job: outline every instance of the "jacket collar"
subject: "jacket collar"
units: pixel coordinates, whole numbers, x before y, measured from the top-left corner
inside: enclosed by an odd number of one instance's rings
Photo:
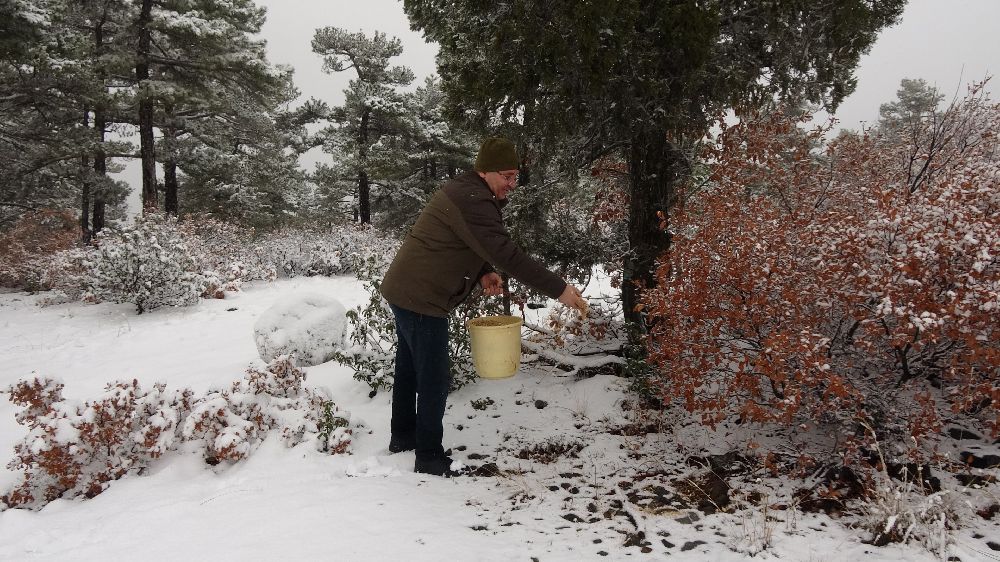
[[[500,209],[503,209],[508,203],[508,199],[498,199],[493,193],[488,184],[475,170],[472,170],[467,172],[475,181],[485,189],[491,199],[497,204]]]

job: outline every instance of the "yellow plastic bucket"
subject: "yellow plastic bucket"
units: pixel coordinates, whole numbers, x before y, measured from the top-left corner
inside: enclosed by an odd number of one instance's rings
[[[518,370],[521,357],[521,332],[522,318],[514,316],[490,316],[470,319],[467,324],[470,331],[471,341],[471,352],[475,368],[480,377],[487,379],[501,379],[513,376]]]

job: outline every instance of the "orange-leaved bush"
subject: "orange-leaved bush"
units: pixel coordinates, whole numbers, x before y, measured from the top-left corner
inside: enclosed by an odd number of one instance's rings
[[[54,209],[42,209],[24,214],[11,228],[0,234],[0,286],[22,288],[30,290],[44,290],[58,284],[51,279],[59,275],[58,268],[53,267],[49,258],[57,253],[72,247],[81,240],[81,229],[70,211]]]
[[[825,128],[805,131],[798,126],[807,118],[793,119],[778,112],[751,116],[724,130],[703,156],[710,165],[704,185],[678,205],[668,219],[673,245],[660,261],[656,287],[645,293],[644,304],[651,327],[647,344],[665,400],[678,400],[710,425],[726,419],[787,424],[819,423],[843,445],[862,441],[861,421],[916,452],[915,442],[939,430],[944,419],[962,415],[997,436],[1000,431],[1000,133],[1000,108],[974,86],[966,99],[904,131],[870,131],[824,143]]]
[[[63,384],[47,378],[25,379],[5,389],[11,402],[24,408],[16,418],[29,432],[15,447],[15,456],[7,468],[22,472],[22,480],[0,497],[0,509],[18,507],[39,508],[58,498],[93,497],[104,491],[111,482],[129,474],[141,473],[166,452],[176,450],[182,442],[197,442],[208,465],[240,461],[254,451],[273,429],[289,448],[311,438],[318,450],[331,454],[348,453],[352,435],[349,419],[324,393],[304,386],[305,372],[296,367],[291,357],[280,356],[262,368],[250,366],[244,379],[234,382],[230,390],[213,390],[200,397],[188,389],[168,391],[162,382],[145,391],[137,381],[109,383],[101,397],[83,402],[65,400],[62,395]]]

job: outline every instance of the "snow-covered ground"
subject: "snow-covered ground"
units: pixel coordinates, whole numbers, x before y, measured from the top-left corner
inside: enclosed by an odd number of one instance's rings
[[[526,363],[513,379],[476,382],[451,396],[445,420],[445,445],[478,475],[446,480],[412,473],[413,453],[388,454],[389,399],[385,392],[369,399],[367,386],[353,380],[349,371],[333,362],[307,368],[307,385],[326,387],[339,407],[350,412],[357,426],[350,455],[327,456],[306,443],[290,449],[271,437],[243,463],[209,467],[198,454],[174,452],[156,462],[147,474],[120,479],[93,500],[56,500],[40,511],[8,510],[0,513],[0,560],[540,560],[741,560],[750,557],[798,561],[875,560],[934,560],[918,546],[875,547],[862,543],[858,532],[825,515],[765,507],[788,503],[790,491],[775,482],[758,506],[709,515],[681,501],[669,482],[692,469],[684,463],[689,456],[728,452],[742,443],[688,424],[655,424],[662,431],[650,434],[649,415],[631,406],[626,381],[606,374],[580,380],[543,365]],[[61,305],[44,308],[33,305],[38,296],[15,293],[0,294],[0,387],[34,373],[63,380],[67,399],[93,398],[111,380],[136,378],[145,386],[164,380],[169,388],[190,387],[198,392],[239,379],[256,355],[253,324],[276,300],[299,292],[331,295],[350,308],[368,299],[355,279],[345,278],[300,278],[250,286],[243,293],[181,309],[163,309],[136,317],[130,305]],[[995,522],[984,521],[957,533],[954,554],[963,561],[1000,559],[985,543],[1000,540]],[[25,431],[14,422],[15,406],[0,402],[0,451],[6,459]],[[7,490],[19,474],[0,468],[0,488]]]

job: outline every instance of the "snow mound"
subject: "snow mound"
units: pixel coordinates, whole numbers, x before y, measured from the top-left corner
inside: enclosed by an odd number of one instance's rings
[[[263,313],[254,325],[254,336],[259,355],[263,360],[268,362],[281,355],[294,355],[297,366],[314,366],[328,361],[337,349],[344,349],[347,318],[345,307],[337,299],[316,293],[295,294],[281,299]]]

